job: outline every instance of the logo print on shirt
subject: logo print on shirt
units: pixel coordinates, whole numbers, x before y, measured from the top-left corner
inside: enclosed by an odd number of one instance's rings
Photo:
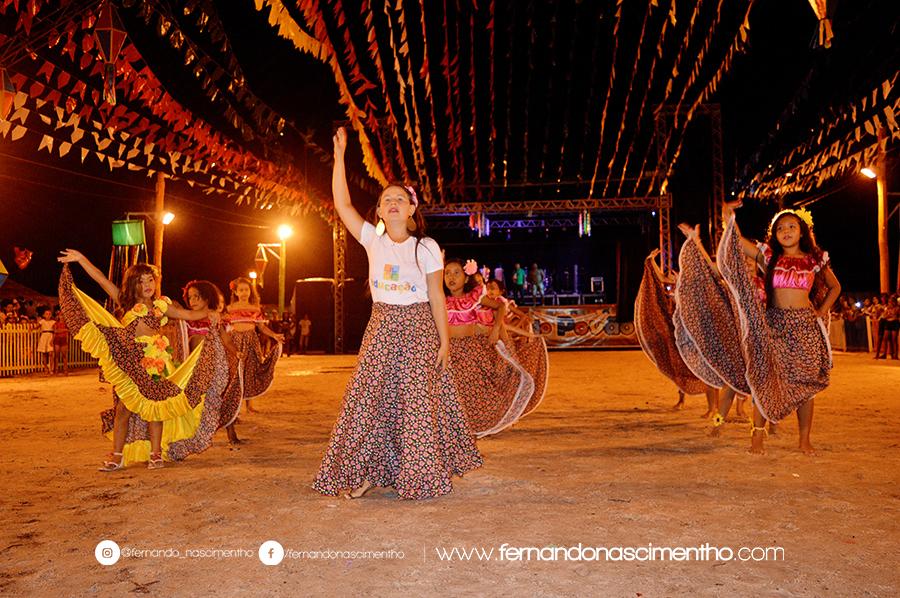
[[[385,280],[399,281],[399,265],[385,264],[383,276]]]

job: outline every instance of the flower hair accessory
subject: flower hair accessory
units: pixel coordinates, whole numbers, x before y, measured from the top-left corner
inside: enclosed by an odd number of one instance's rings
[[[411,186],[404,186],[404,188],[410,195],[411,202],[418,208],[419,203],[417,195],[413,187]]]
[[[810,230],[814,228],[812,214],[804,207],[797,209],[785,209],[778,212],[771,220],[768,229],[768,233],[771,237],[772,227],[777,220],[783,215],[788,214],[795,216],[805,222]]]
[[[476,262],[472,259],[468,259],[465,263],[463,270],[466,275],[470,276],[474,274],[478,271],[478,267]]]

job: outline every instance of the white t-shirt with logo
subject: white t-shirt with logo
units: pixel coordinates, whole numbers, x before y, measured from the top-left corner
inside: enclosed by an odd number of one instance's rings
[[[364,222],[359,241],[367,251],[369,266],[369,284],[373,301],[396,305],[410,305],[415,303],[428,302],[427,281],[426,275],[442,269],[443,262],[439,246],[433,239],[426,237],[419,240],[417,252],[417,239],[411,236],[401,243],[393,242],[387,233],[380,236],[375,234],[375,228],[370,222]]]

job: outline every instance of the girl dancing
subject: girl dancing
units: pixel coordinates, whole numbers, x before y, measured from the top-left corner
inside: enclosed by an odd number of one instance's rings
[[[218,324],[219,314],[206,310],[191,311],[179,308],[158,294],[159,276],[155,266],[139,263],[126,270],[122,288],[118,288],[78,251],[67,248],[58,259],[64,265],[59,285],[59,296],[63,317],[85,351],[98,359],[105,378],[114,386],[114,409],[103,414],[104,432],[112,433],[113,451],[103,463],[101,471],[115,471],[132,462],[148,461],[149,469],[164,467],[163,455],[169,444],[193,436],[199,424],[204,395],[212,380],[214,355],[207,347],[198,348],[177,368],[172,360],[168,339],[158,333],[169,317],[193,321],[205,319]],[[72,261],[79,263],[125,313],[121,322],[74,286],[69,265]]]
[[[251,406],[250,399],[260,396],[266,392],[273,382],[274,373],[284,340],[284,335],[275,333],[266,325],[267,321],[261,310],[259,294],[249,279],[240,277],[233,280],[229,285],[231,293],[231,302],[227,307],[224,318],[230,326],[231,337],[240,359],[239,368],[232,368],[231,377],[226,393],[226,402],[232,402],[236,396],[241,396],[246,402],[247,412],[258,411]],[[268,352],[264,352],[258,336],[257,331],[276,341]]]
[[[751,453],[764,454],[765,421],[779,421],[795,410],[798,416],[800,449],[807,454],[815,454],[810,439],[815,395],[828,387],[832,362],[831,350],[825,325],[830,309],[840,294],[840,284],[831,269],[828,254],[817,247],[812,230],[812,217],[806,210],[783,210],[772,218],[765,243],[755,244],[743,238],[736,224],[733,211],[741,202],[724,204],[723,217],[727,225],[718,252],[719,268],[736,301],[741,328],[741,340],[747,361],[746,375],[754,405],[751,433]],[[766,305],[759,303],[756,287],[748,275],[743,260],[744,255],[754,258],[765,274]]]
[[[444,284],[448,293],[446,300],[450,327],[450,362],[451,374],[470,426],[478,437],[496,434],[517,421],[526,407],[534,391],[534,379],[511,355],[508,336],[503,333],[503,321],[506,311],[506,304],[486,296],[485,286],[475,283],[477,267],[472,259],[464,266],[459,259],[446,260],[444,267]],[[479,325],[479,306],[492,314],[495,308],[499,315],[492,319],[489,327]],[[486,320],[482,314],[481,323]]]
[[[211,349],[214,353],[214,369],[211,383],[206,393],[205,404],[196,433],[193,437],[172,443],[168,449],[168,457],[174,460],[182,460],[190,454],[199,454],[211,446],[215,432],[222,427],[226,427],[229,440],[233,444],[239,442],[234,429],[234,421],[239,413],[241,400],[239,396],[227,400],[223,393],[229,380],[229,360],[226,352],[231,356],[236,357],[236,349],[221,325],[214,325],[207,319],[191,322],[183,321],[185,329],[182,336],[186,338],[188,345],[186,354],[204,342],[211,345]],[[211,311],[218,312],[224,307],[224,299],[220,291],[213,283],[203,280],[193,280],[186,285],[183,291],[183,300],[193,310],[207,313]]]
[[[372,312],[359,353],[359,363],[348,384],[341,409],[313,487],[325,495],[337,495],[341,489],[351,489],[346,498],[361,498],[372,486],[393,486],[402,499],[423,499],[447,494],[452,490],[451,479],[483,464],[448,370],[449,350],[448,322],[442,286],[442,257],[437,243],[425,236],[424,221],[418,209],[418,200],[412,188],[392,183],[383,190],[376,206],[377,226],[365,221],[352,205],[345,173],[344,158],[347,142],[346,132],[342,127],[334,137],[334,165],[332,185],[336,212],[352,236],[366,248],[369,264],[369,285],[373,300]]]

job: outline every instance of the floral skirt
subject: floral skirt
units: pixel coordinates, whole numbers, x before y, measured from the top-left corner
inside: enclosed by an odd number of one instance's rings
[[[704,383],[686,364],[676,344],[676,330],[673,320],[674,303],[655,270],[651,256],[645,260],[644,271],[634,309],[634,321],[636,333],[642,350],[662,374],[674,382],[681,392],[690,395],[703,393],[705,389]]]
[[[726,283],[697,239],[689,238],[684,243],[679,254],[679,276],[675,291],[676,307],[674,315],[678,348],[686,364],[704,383],[717,388],[730,387],[737,393],[747,395],[751,393],[746,379],[746,369],[740,335],[738,308]]]
[[[479,437],[495,434],[515,423],[521,416],[534,394],[534,379],[518,362],[513,354],[499,341],[496,346],[491,344],[486,335],[474,335],[466,337],[450,339],[450,370],[461,403],[473,432]]]
[[[231,368],[231,375],[226,393],[228,402],[234,402],[234,397],[239,395],[245,400],[257,398],[264,394],[272,385],[276,366],[281,353],[281,347],[280,343],[274,343],[267,352],[264,352],[256,329],[247,331],[235,331],[231,332],[232,339],[238,352],[243,356],[239,375],[239,368]]]
[[[736,301],[741,329],[741,341],[746,363],[746,376],[754,403],[768,420],[779,421],[829,386],[832,356],[826,328],[811,307],[798,309],[765,308],[756,298],[755,286],[745,270],[738,231],[733,218],[729,222],[719,247],[718,256],[719,267]]]
[[[543,400],[546,393],[549,375],[549,359],[545,338],[537,336],[512,335],[512,347],[505,347],[498,345],[499,350],[508,350],[514,360],[532,377],[534,384],[534,389],[529,400],[522,413],[521,418],[536,410]]]
[[[191,454],[199,454],[212,446],[214,436],[217,430],[224,425],[220,423],[225,419],[229,423],[236,418],[240,403],[227,403],[224,399],[223,393],[229,380],[229,364],[223,344],[214,327],[207,335],[204,341],[204,345],[210,345],[209,350],[215,355],[212,361],[213,371],[208,389],[207,389],[199,424],[193,436],[169,444],[164,454],[165,458],[176,461],[182,460]]]
[[[429,303],[419,303],[406,306],[374,303],[359,353],[359,362],[347,386],[341,409],[312,488],[326,495],[337,495],[341,490],[359,487],[366,480],[377,486],[393,486],[401,499],[425,499],[449,493],[452,489],[451,476],[463,474],[480,466],[482,461],[449,372],[436,370],[439,339]]]

